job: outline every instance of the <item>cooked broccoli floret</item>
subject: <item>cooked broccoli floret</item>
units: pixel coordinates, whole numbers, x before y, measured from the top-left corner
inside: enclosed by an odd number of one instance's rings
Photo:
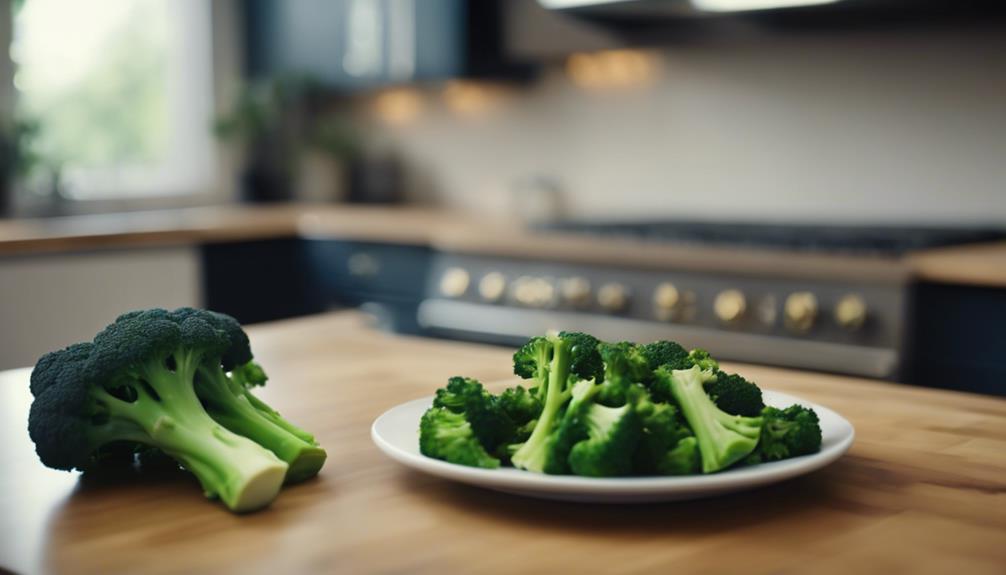
[[[420,452],[427,456],[462,465],[486,468],[498,468],[501,460],[489,455],[477,438],[470,424],[463,415],[442,407],[435,407],[428,410],[420,420]]]
[[[537,337],[524,348],[537,340],[536,346],[544,346],[546,350],[536,352],[535,361],[539,361],[540,357],[550,357],[549,363],[543,370],[535,365],[536,378],[543,374],[547,377],[538,381],[539,396],[544,398],[542,411],[530,436],[513,454],[512,461],[515,466],[527,470],[541,472],[565,468],[564,457],[556,455],[553,443],[561,421],[560,412],[572,397],[572,388],[577,380],[595,380],[603,375],[603,367],[596,349],[597,340],[585,334],[563,332],[554,336],[548,336],[542,343]]]
[[[617,407],[625,404],[630,388],[647,380],[651,375],[648,360],[644,354],[642,348],[630,342],[620,342],[615,344],[602,343],[597,346],[598,351],[604,366],[603,374],[604,380],[598,396],[597,401],[605,405]]]
[[[474,433],[486,450],[490,452],[494,451],[499,444],[513,441],[517,426],[502,410],[498,404],[498,399],[485,391],[481,383],[474,379],[455,376],[449,379],[447,386],[437,390],[433,406],[445,408],[455,413],[462,414],[472,427]]]
[[[649,367],[651,372],[662,366],[669,366],[669,369],[685,369],[691,366],[692,363],[688,356],[688,351],[680,345],[675,342],[669,341],[658,341],[649,344],[643,345],[643,353],[647,359]]]
[[[754,450],[758,442],[761,426],[761,419],[727,414],[719,409],[704,390],[703,383],[714,376],[710,369],[703,370],[698,364],[686,370],[668,370],[660,367],[655,373],[656,378],[669,388],[697,440],[702,460],[702,471],[709,474],[729,467],[744,458]]]
[[[194,380],[204,360],[222,357],[231,345],[229,335],[195,314],[178,314],[156,309],[126,313],[96,336],[92,344],[82,344],[44,356],[37,364],[30,386],[35,396],[29,417],[29,431],[43,464],[59,469],[88,469],[103,446],[118,442],[149,445],[173,457],[198,478],[208,497],[218,497],[234,511],[248,511],[264,507],[276,497],[289,466],[264,447],[225,428],[208,414],[197,395]]]
[[[568,453],[569,468],[578,475],[601,477],[628,475],[632,469],[633,450],[640,431],[639,422],[633,406],[629,403],[618,407],[610,407],[596,403],[591,403],[583,410],[582,422],[587,434],[587,439],[577,442]]]
[[[647,397],[637,401],[636,408],[640,416],[642,430],[634,456],[634,468],[637,473],[644,474],[675,475],[699,472],[701,463],[693,436],[677,410],[673,405],[666,403],[652,403]]]
[[[529,392],[519,385],[514,387],[506,389],[499,397],[498,401],[500,409],[516,424],[522,426],[535,419],[539,416],[542,410],[542,405],[535,395]]]
[[[814,453],[820,450],[822,439],[822,433],[817,414],[811,409],[798,405],[793,405],[782,410],[772,407],[767,407],[760,413],[763,421],[760,441],[755,450],[745,461],[750,464],[779,460]]]
[[[737,374],[728,374],[718,370],[714,380],[705,383],[705,390],[720,409],[730,414],[752,417],[757,417],[764,407],[761,390],[754,384]]]

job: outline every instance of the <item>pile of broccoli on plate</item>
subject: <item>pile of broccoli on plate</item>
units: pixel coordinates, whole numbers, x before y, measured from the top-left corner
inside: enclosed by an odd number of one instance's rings
[[[675,342],[663,341],[642,345],[627,342],[604,343],[587,334],[566,332],[531,339],[514,354],[514,373],[531,383],[530,387],[514,386],[495,396],[474,379],[455,377],[437,391],[432,405],[420,421],[420,450],[423,455],[452,463],[492,469],[507,465],[532,472],[600,477],[713,473],[737,466],[768,462],[819,452],[823,436],[815,411],[797,404],[783,409],[764,406],[760,388],[738,375],[724,373],[705,350],[687,350]]]
[[[266,373],[253,360],[248,338],[235,318],[210,311],[182,307],[171,312],[157,308],[124,314],[89,341],[41,356],[31,375],[30,388],[34,397],[29,416],[28,429],[42,463],[58,470],[87,469],[114,463],[152,461],[167,455],[197,477],[207,497],[220,499],[230,510],[241,512],[263,508],[275,499],[284,483],[295,483],[317,475],[327,456],[311,434],[295,426],[251,393],[251,388],[266,383]]]

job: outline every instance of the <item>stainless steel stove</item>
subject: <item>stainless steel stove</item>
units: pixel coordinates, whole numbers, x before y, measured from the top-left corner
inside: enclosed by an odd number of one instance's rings
[[[584,330],[606,339],[650,340],[671,338],[688,346],[708,348],[717,358],[897,379],[906,350],[906,333],[910,328],[911,279],[903,256],[918,249],[996,239],[1006,236],[1002,230],[986,229],[763,225],[683,222],[643,222],[639,223],[566,223],[545,228],[527,238],[467,237],[436,248],[424,300],[418,308],[418,323],[429,334],[509,344],[549,329]]]

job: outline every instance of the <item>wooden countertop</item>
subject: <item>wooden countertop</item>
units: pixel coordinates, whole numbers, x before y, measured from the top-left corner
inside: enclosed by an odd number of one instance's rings
[[[37,460],[25,428],[29,402],[28,369],[0,373],[0,566],[17,572],[134,573],[261,572],[265,573],[376,572],[490,573],[561,572],[929,573],[1002,573],[1006,558],[1006,400],[840,377],[753,366],[730,366],[766,387],[792,393],[837,409],[857,426],[857,439],[850,452],[832,466],[802,478],[755,491],[702,501],[637,506],[576,504],[539,501],[467,487],[408,470],[386,458],[370,443],[369,425],[377,415],[399,402],[427,395],[450,375],[466,374],[488,381],[510,378],[509,349],[405,337],[371,331],[358,313],[347,312],[258,326],[250,330],[254,350],[273,378],[260,394],[282,413],[315,433],[330,453],[327,466],[316,480],[286,489],[269,510],[240,517],[203,498],[194,480],[180,472],[85,478],[44,468]]]
[[[430,244],[432,233],[461,218],[448,211],[419,208],[350,206],[284,205],[266,206],[220,206],[124,213],[12,220],[0,220],[0,255],[75,251],[108,248],[123,248],[292,237],[322,233],[329,237],[369,241]]]
[[[1006,286],[1006,242],[991,243],[929,250],[908,257],[908,264],[917,279],[938,283],[955,284],[1002,288]]]

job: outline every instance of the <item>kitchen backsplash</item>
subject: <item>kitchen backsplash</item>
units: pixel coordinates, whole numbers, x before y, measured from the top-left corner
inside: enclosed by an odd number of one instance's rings
[[[814,32],[672,47],[646,54],[641,76],[591,87],[569,67],[556,64],[531,86],[504,87],[457,85],[430,87],[411,94],[394,93],[370,100],[361,116],[383,143],[400,151],[413,171],[409,193],[415,198],[482,212],[512,209],[515,186],[541,176],[560,189],[564,215],[589,218],[676,217],[825,221],[1006,222],[1006,39],[993,31],[877,30],[865,32]]]

